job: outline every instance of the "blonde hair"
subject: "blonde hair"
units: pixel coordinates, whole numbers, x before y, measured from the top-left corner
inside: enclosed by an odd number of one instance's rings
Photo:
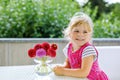
[[[76,14],[72,17],[68,26],[64,31],[63,34],[64,32],[64,37],[70,38],[69,37],[69,35],[71,31],[75,26],[79,25],[84,24],[85,26],[88,30],[88,31],[92,33],[93,31],[93,23],[90,17],[86,14],[81,12],[76,12],[78,13],[74,13]]]

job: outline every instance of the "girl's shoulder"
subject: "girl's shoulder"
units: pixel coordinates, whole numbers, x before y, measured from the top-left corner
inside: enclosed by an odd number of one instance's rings
[[[94,46],[92,45],[88,45],[90,46],[86,46],[83,51],[82,54],[82,58],[92,55],[94,55],[94,60],[96,60],[97,56],[97,52]]]
[[[67,57],[67,55],[68,49],[71,43],[69,43],[63,48],[63,52],[66,57]]]

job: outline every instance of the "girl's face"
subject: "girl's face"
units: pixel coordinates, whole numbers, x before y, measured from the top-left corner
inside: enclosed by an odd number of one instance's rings
[[[82,24],[80,25],[76,25],[78,26],[73,27],[70,33],[70,39],[74,47],[79,48],[87,42],[89,42],[91,38],[91,34],[90,31],[88,31],[87,27],[84,27],[87,25]]]

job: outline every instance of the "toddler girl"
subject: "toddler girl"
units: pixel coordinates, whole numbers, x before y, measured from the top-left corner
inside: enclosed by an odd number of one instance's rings
[[[84,13],[79,12],[75,14],[72,18],[68,26],[65,30],[64,33],[66,38],[67,37],[69,39],[69,43],[67,44],[63,50],[64,53],[66,57],[65,64],[62,66],[59,65],[55,66],[53,70],[56,75],[65,76],[77,77],[82,78],[87,78],[89,80],[108,80],[108,78],[106,74],[100,69],[98,62],[98,53],[96,49],[91,43],[92,34],[93,30],[93,23],[90,17]]]

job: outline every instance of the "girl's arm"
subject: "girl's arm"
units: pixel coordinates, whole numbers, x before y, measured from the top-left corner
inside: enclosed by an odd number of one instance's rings
[[[58,66],[57,65],[54,69],[55,74],[57,75],[61,75],[75,77],[86,78],[88,75],[91,69],[93,62],[94,56],[92,55],[84,58],[83,57],[82,64],[81,68],[76,69],[72,69],[64,67],[65,68]]]
[[[65,61],[64,66],[64,68],[70,68],[70,63],[69,65],[68,57]]]
[[[53,71],[56,67],[60,66],[58,67],[65,68],[70,68],[70,64],[69,63],[68,58],[67,58],[64,63],[63,65],[56,65],[53,69]]]

